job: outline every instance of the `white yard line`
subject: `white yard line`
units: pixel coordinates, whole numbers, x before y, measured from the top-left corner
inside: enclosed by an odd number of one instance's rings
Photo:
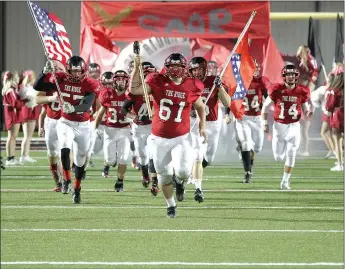
[[[286,193],[291,192],[312,193],[344,193],[344,190],[339,190],[333,189],[335,190],[327,189],[308,189],[290,190],[268,189],[203,189],[203,192],[275,192]],[[3,188],[2,187],[1,192],[52,192],[52,189],[27,189],[25,188],[21,189]],[[89,189],[83,188],[82,192],[115,192],[114,189]],[[134,189],[131,191],[127,191],[130,192],[148,192],[148,190],[142,189]],[[194,188],[189,190],[187,188],[186,192],[194,192]]]
[[[25,179],[29,178],[36,179],[50,179],[53,177],[50,175],[2,175],[1,178],[6,179],[21,179],[21,178]],[[340,174],[334,174],[334,176],[297,176],[293,177],[297,180],[298,179],[337,179],[335,180],[341,179]],[[202,180],[206,180],[212,178],[217,178],[239,179],[243,180],[243,176],[239,176],[227,175],[228,176],[220,175],[218,176],[206,175],[204,179]],[[279,176],[261,176],[253,174],[253,178],[254,180],[259,179],[280,179],[283,177]],[[93,179],[98,178],[103,179],[103,177],[99,174],[95,174],[95,171],[94,171],[87,173],[87,177],[91,177]],[[142,174],[134,175],[130,175],[126,174],[125,178],[140,178]],[[110,178],[117,178],[116,174],[112,176],[111,175],[107,177]]]
[[[150,205],[134,206],[130,205],[126,206],[101,206],[79,205],[62,206],[56,205],[2,205],[0,209],[166,209],[166,206],[148,206]],[[345,207],[322,207],[314,206],[316,207],[304,206],[179,206],[178,209],[198,209],[196,210],[203,209],[256,209],[289,210],[303,210],[307,209],[312,210],[339,210],[343,211]]]
[[[25,228],[21,229],[1,229],[1,232],[126,232],[130,233],[143,232],[153,233],[160,232],[171,232],[175,233],[180,232],[208,233],[344,233],[344,230],[257,230],[238,230],[234,229],[234,230],[225,229],[221,230],[211,229],[83,229],[79,228],[63,229],[59,229],[55,228],[51,229],[36,229]]]
[[[152,262],[89,262],[85,261],[69,262],[47,261],[16,261],[6,262],[2,261],[1,264],[4,265],[66,265],[98,265],[121,266],[131,266],[135,265],[142,266],[157,266],[161,265],[180,266],[229,266],[257,266],[266,267],[273,266],[277,267],[282,266],[286,267],[287,266],[295,267],[304,266],[308,266],[312,267],[319,266],[343,266],[345,263],[331,262],[326,262],[304,263],[283,262],[275,263],[272,262],[268,263],[251,262],[253,263],[246,262],[242,263],[236,262],[200,262],[178,262],[180,261],[172,262],[158,262],[160,261]]]

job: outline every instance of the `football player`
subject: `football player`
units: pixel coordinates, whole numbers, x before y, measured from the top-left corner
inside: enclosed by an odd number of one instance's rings
[[[126,117],[133,119],[132,130],[133,138],[136,151],[135,153],[138,157],[138,161],[141,167],[142,177],[142,183],[144,187],[148,187],[150,182],[149,171],[149,157],[147,143],[148,136],[151,134],[152,128],[151,123],[151,119],[149,119],[147,105],[144,96],[137,96],[127,92],[127,98],[124,103],[122,109],[122,114],[126,115]],[[142,66],[145,78],[150,72],[157,72],[156,68],[149,62],[143,62]],[[153,195],[157,195],[158,189],[158,181],[157,177],[153,178],[151,191]],[[149,105],[152,107],[152,100]]]
[[[70,156],[70,152],[73,144],[75,171],[75,177],[73,199],[73,203],[80,203],[81,180],[84,173],[86,159],[90,143],[91,132],[90,123],[90,115],[89,111],[95,97],[99,82],[87,76],[87,69],[85,61],[79,56],[73,56],[66,62],[66,72],[56,72],[55,75],[61,94],[60,98],[63,100],[62,106],[61,117],[56,127],[58,137],[61,147],[61,160],[63,168],[64,178],[62,193],[66,195],[69,191],[69,186],[71,182]],[[34,88],[39,91],[46,91],[52,87],[56,88],[53,74],[48,72],[40,75],[35,84]],[[47,61],[47,66],[52,66],[51,61]]]
[[[202,135],[207,142],[207,135],[205,129],[205,107],[200,96],[204,89],[204,85],[200,80],[187,77],[187,62],[184,56],[178,53],[173,53],[164,62],[165,74],[153,73],[149,74],[145,80],[148,94],[152,94],[153,104],[152,133],[150,137],[152,148],[151,148],[154,165],[158,175],[159,184],[168,206],[167,211],[167,216],[172,218],[176,216],[176,204],[173,194],[174,189],[172,180],[173,170],[168,168],[171,161],[176,177],[176,197],[178,201],[184,201],[184,182],[190,175],[193,162],[193,157],[191,153],[191,142],[189,137],[190,127],[190,114],[192,105],[194,105],[200,119],[199,128],[200,135]],[[131,78],[130,92],[134,95],[144,95],[143,87],[137,67],[141,64],[139,55],[134,60],[134,69]]]
[[[204,85],[204,89],[201,96],[202,100],[205,104],[206,122],[206,131],[208,138],[207,144],[203,148],[202,139],[199,133],[197,125],[194,121],[198,121],[195,113],[192,113],[191,126],[194,126],[191,131],[193,143],[194,155],[195,156],[192,176],[195,186],[194,199],[199,202],[203,202],[204,198],[201,185],[203,169],[209,165],[214,160],[219,138],[221,126],[218,121],[218,102],[220,99],[225,107],[229,107],[231,99],[223,87],[220,79],[213,75],[206,76],[207,70],[207,61],[202,57],[195,57],[190,60],[188,68],[189,76],[195,79],[202,81]],[[210,98],[207,100],[215,80],[216,80],[216,87],[211,94]]]
[[[52,86],[52,90],[46,92],[42,91],[38,92],[36,96],[36,104],[42,104],[43,106],[39,119],[39,124],[38,133],[40,137],[44,136],[47,149],[48,161],[49,161],[51,173],[56,186],[53,190],[55,192],[61,192],[62,184],[60,178],[60,173],[62,170],[60,159],[60,147],[58,139],[57,131],[57,127],[58,121],[61,116],[61,108],[60,103],[56,89]],[[61,62],[57,61],[53,61],[54,68],[55,72],[65,72],[65,68]],[[48,70],[46,69],[42,72],[47,73],[54,71],[52,69]]]
[[[265,101],[262,110],[264,121],[264,128],[265,132],[268,132],[268,122],[267,124],[268,109],[271,104],[274,104],[274,117],[272,145],[273,154],[276,161],[282,161],[286,157],[283,177],[280,184],[280,188],[290,190],[290,179],[291,173],[295,164],[296,153],[300,145],[300,125],[299,121],[302,113],[302,108],[307,117],[311,117],[313,113],[308,102],[310,98],[310,90],[305,86],[297,84],[299,73],[298,69],[293,64],[288,64],[283,68],[281,72],[284,82],[281,84],[275,84],[270,87],[269,95]]]
[[[105,165],[103,171],[103,176],[107,178],[110,166],[117,162],[118,166],[117,173],[118,177],[114,187],[116,192],[122,192],[124,188],[123,182],[127,166],[126,162],[129,156],[130,146],[130,123],[121,112],[121,109],[126,98],[125,92],[128,87],[129,81],[129,76],[124,70],[117,70],[113,76],[113,82],[110,81],[107,75],[107,82],[109,85],[108,90],[101,91],[99,98],[101,105],[95,121],[95,129],[98,128],[104,114],[106,114],[106,121],[104,129],[104,149]],[[113,83],[113,88],[111,91],[111,83]]]
[[[261,66],[256,60],[255,63],[256,69],[253,75],[253,78],[243,102],[244,106],[245,106],[243,120],[235,119],[235,127],[237,139],[240,148],[243,165],[245,173],[243,183],[250,183],[252,174],[252,167],[254,163],[254,155],[261,151],[263,145],[264,137],[263,122],[261,112],[263,102],[263,98],[267,98],[267,86],[268,82],[267,78],[263,78],[261,75]]]

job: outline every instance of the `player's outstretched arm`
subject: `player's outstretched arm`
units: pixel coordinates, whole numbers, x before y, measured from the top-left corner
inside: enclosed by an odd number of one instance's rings
[[[121,108],[121,114],[125,115],[126,117],[134,120],[136,117],[136,115],[134,113],[130,112],[135,103],[133,100],[130,100],[126,99],[123,104]]]
[[[38,135],[39,137],[43,137],[44,135],[44,122],[46,115],[46,110],[44,106],[42,106],[41,112],[39,116],[38,123]]]
[[[206,123],[206,119],[205,106],[200,96],[193,105],[199,117],[199,129],[200,135],[204,137],[204,139],[203,143],[207,143],[207,134],[205,129]]]
[[[58,96],[57,92],[53,92],[55,93],[51,96],[47,96],[45,91],[39,91],[36,96],[36,103],[39,104],[49,104],[49,103],[58,101]]]
[[[231,98],[226,91],[222,85],[219,89],[218,93],[218,97],[224,106],[224,107],[228,108],[229,106],[230,108]]]
[[[102,106],[101,106],[99,110],[97,111],[97,115],[94,122],[95,122],[94,125],[94,129],[97,129],[99,126],[102,120],[102,118],[106,111],[106,108]]]
[[[140,56],[136,56],[134,59],[134,68],[131,74],[131,76],[129,88],[130,93],[134,95],[144,95],[144,91],[142,82],[142,78],[140,76],[139,65],[141,65],[141,60]],[[151,89],[148,84],[144,82],[146,86],[147,91],[147,95],[151,93]]]
[[[268,112],[269,108],[273,103],[272,99],[268,96],[265,100],[265,101],[262,108],[262,112],[264,123],[264,130],[267,134],[269,132],[268,123]]]

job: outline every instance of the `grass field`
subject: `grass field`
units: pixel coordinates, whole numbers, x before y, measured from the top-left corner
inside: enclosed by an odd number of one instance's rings
[[[139,172],[130,169],[126,175],[124,193],[114,193],[113,188],[116,171],[112,169],[110,178],[105,179],[100,176],[102,167],[100,157],[95,160],[97,166],[89,170],[87,179],[82,184],[81,205],[72,205],[72,196],[51,192],[53,185],[44,152],[33,152],[32,156],[40,157],[37,164],[6,168],[1,174],[1,268],[216,268],[344,268],[344,183],[343,174],[328,171],[335,160],[298,159],[291,180],[292,191],[279,191],[283,163],[275,163],[272,158],[258,159],[255,165],[253,183],[248,185],[241,184],[243,172],[239,162],[234,162],[227,166],[216,166],[206,168],[204,185],[205,203],[198,204],[193,199],[193,185],[187,185],[186,200],[178,205],[176,219],[166,218],[166,205],[160,192],[157,197],[152,197],[148,189],[142,188]]]

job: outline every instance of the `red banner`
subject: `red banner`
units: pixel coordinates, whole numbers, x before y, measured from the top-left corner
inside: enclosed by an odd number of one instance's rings
[[[270,36],[270,29],[269,12],[270,14],[269,2],[162,2],[82,2],[81,13],[81,27],[88,26],[104,32],[110,40],[122,40],[127,41],[140,40],[152,37],[189,37],[212,38],[237,38],[240,34],[254,9],[257,13],[249,30],[250,38],[264,38]]]

